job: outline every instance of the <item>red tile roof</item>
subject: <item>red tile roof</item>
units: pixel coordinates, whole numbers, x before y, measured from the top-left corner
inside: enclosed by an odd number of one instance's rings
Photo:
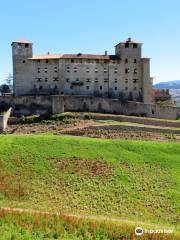
[[[41,55],[33,56],[33,57],[29,59],[32,60],[37,60],[54,59],[86,59],[103,60],[109,60],[113,58],[113,56],[109,55],[100,55],[86,54],[82,54],[78,53],[80,54],[53,54]]]

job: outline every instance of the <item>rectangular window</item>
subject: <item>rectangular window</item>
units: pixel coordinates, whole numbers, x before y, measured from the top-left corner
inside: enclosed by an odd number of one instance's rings
[[[48,80],[48,78],[45,78],[45,82],[49,81]]]
[[[114,70],[114,73],[118,73],[118,69],[116,67]]]
[[[102,86],[100,86],[100,90],[102,90]]]
[[[104,72],[107,72],[107,68],[104,68]]]
[[[117,90],[117,87],[113,88],[116,90]]]
[[[98,72],[98,68],[95,68],[95,72]]]
[[[137,83],[138,81],[138,79],[133,79],[133,83]]]
[[[98,82],[98,78],[95,78],[95,82]]]
[[[134,69],[134,74],[137,74],[137,69]]]
[[[126,68],[125,71],[126,74],[129,73],[129,68]]]
[[[41,78],[37,78],[37,82],[41,82]]]
[[[108,79],[104,79],[104,81],[106,84],[109,80]]]
[[[86,82],[90,82],[90,79],[87,79]]]
[[[138,46],[135,42],[133,45],[133,48],[137,48]]]
[[[129,48],[129,43],[125,43],[125,48]]]
[[[134,63],[137,63],[137,61],[138,60],[134,59]]]
[[[126,57],[125,62],[126,63],[128,63],[128,59]]]
[[[49,61],[50,60],[46,59],[46,63],[49,63]]]
[[[77,72],[77,67],[74,67],[74,72]]]
[[[125,87],[126,92],[128,89],[128,87]]]
[[[117,83],[117,79],[114,79],[114,82]]]
[[[67,77],[66,82],[69,82],[69,78],[68,79]]]
[[[59,78],[55,77],[54,76],[53,81],[59,81]]]
[[[90,71],[89,68],[86,68],[86,72],[89,72]]]
[[[89,89],[89,86],[86,86],[86,89]]]

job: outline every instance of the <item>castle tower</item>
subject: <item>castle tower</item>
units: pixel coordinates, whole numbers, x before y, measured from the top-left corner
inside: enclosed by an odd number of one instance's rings
[[[153,79],[154,78],[150,77],[150,58],[142,58],[141,63],[142,61],[142,88],[143,102],[146,103],[152,103],[153,101],[153,89],[152,87],[153,83]]]
[[[26,92],[31,88],[32,70],[32,62],[27,59],[31,58],[33,56],[33,52],[32,45],[34,44],[26,40],[23,39],[19,40],[12,42],[12,47],[13,67],[13,84],[14,94],[15,96],[22,95],[26,95],[30,93]]]
[[[152,79],[150,76],[150,59],[148,58],[142,58],[141,53],[142,43],[140,43],[136,41],[134,41],[130,38],[129,38],[125,41],[120,43],[115,46],[115,54],[121,59],[122,73],[122,81],[126,82],[125,88],[128,89],[127,93],[125,94],[131,96],[133,100],[142,101],[145,103],[152,103],[153,99],[152,98]]]
[[[137,58],[141,58],[141,45],[143,44],[135,41],[131,41],[133,40],[130,38],[128,38],[125,42],[121,42],[115,46],[115,54],[122,59],[125,58],[132,57]]]

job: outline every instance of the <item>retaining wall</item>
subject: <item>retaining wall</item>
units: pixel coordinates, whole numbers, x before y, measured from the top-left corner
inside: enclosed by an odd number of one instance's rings
[[[153,104],[146,104],[138,102],[122,102],[117,99],[104,98],[87,96],[63,95],[56,95],[52,96],[21,96],[17,97],[9,96],[0,96],[0,107],[4,106],[8,107],[12,107],[15,114],[21,114],[25,115],[36,114],[51,114],[60,113],[66,111],[96,112],[105,113],[119,114],[126,115],[143,116],[155,118],[170,119],[175,120],[180,112],[177,108],[173,107],[166,107]]]

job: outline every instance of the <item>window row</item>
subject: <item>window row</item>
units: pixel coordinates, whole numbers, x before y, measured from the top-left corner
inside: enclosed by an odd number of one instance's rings
[[[78,70],[77,66],[76,68],[75,66],[73,69],[74,72],[77,72]],[[104,73],[108,72],[108,70],[109,69],[105,68],[103,69]],[[70,71],[70,67],[67,67],[66,70],[69,74]],[[114,70],[114,73],[118,73],[118,69],[116,67]],[[99,71],[98,68],[96,68],[93,70],[97,73]],[[90,71],[90,69],[88,68],[86,68],[86,72],[89,73]]]
[[[99,90],[103,90],[103,86],[99,86]],[[125,87],[124,90],[127,91],[130,89],[127,87]],[[90,90],[90,86],[86,86],[86,89],[89,90]],[[70,89],[73,89],[75,87],[72,85],[71,84]],[[118,89],[118,87],[114,87],[114,90],[117,91]],[[137,89],[137,87],[134,87],[133,90],[136,91]]]
[[[58,68],[56,67],[54,67],[54,72],[58,73],[56,72],[58,72]],[[39,73],[41,73],[42,69],[40,68],[38,68],[37,71]],[[44,72],[47,73],[48,72],[48,68],[44,68]]]
[[[126,74],[130,73],[130,69],[128,68],[126,68],[125,71]],[[137,69],[135,67],[134,72],[134,74],[137,74]]]
[[[54,80],[52,81],[59,81],[59,79],[60,78],[56,77],[51,78]],[[43,79],[41,78],[37,78],[37,80],[36,78],[37,82],[41,82]],[[44,78],[45,83],[46,82],[48,81],[48,78]]]
[[[126,57],[125,62],[126,63],[130,62],[129,61]],[[135,60],[132,62],[137,63],[137,59],[133,59]]]

